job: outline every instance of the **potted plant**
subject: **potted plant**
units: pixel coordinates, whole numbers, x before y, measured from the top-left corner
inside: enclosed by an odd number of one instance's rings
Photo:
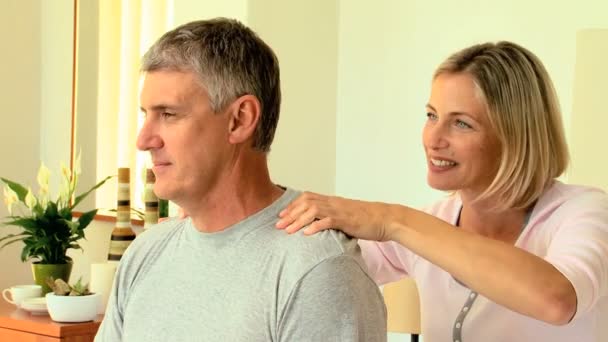
[[[80,278],[75,285],[70,285],[61,279],[54,279],[51,278],[46,281],[53,291],[46,294],[46,305],[52,320],[60,322],[82,322],[92,320],[96,318],[99,306],[101,303],[101,296],[90,292],[87,285],[83,285]]]
[[[7,246],[20,241],[24,243],[21,255],[22,262],[33,259],[32,268],[35,282],[43,287],[43,294],[51,291],[46,282],[47,277],[60,278],[68,282],[72,266],[72,259],[65,253],[70,249],[82,249],[77,241],[85,237],[84,230],[90,223],[98,211],[96,209],[83,213],[79,218],[74,219],[74,209],[85,197],[105,183],[111,176],[105,178],[83,194],[75,196],[75,190],[80,172],[80,156],[78,156],[72,171],[62,164],[61,169],[62,173],[60,191],[59,195],[54,201],[50,199],[49,190],[49,183],[50,171],[42,162],[38,173],[37,180],[39,187],[38,195],[34,195],[30,187],[26,187],[16,182],[0,177],[5,184],[4,191],[5,202],[9,211],[9,216],[2,226],[17,226],[23,228],[20,232],[6,235],[0,238],[0,250]],[[15,204],[20,206],[20,214],[15,214],[13,208]]]

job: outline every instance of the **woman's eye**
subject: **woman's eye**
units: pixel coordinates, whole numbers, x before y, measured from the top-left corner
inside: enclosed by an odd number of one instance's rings
[[[461,120],[457,120],[455,124],[458,128],[468,129],[472,128],[472,126],[465,122]]]
[[[427,119],[430,120],[435,121],[437,119],[437,115],[433,113],[429,113],[431,112],[427,113],[426,112]]]

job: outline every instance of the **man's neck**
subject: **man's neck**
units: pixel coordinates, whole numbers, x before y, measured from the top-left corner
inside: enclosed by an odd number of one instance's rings
[[[208,233],[221,231],[243,220],[269,206],[283,194],[284,190],[273,183],[270,178],[266,162],[252,163],[245,168],[237,167],[231,170],[208,191],[200,197],[187,203],[179,203],[191,218],[195,226],[199,231]]]

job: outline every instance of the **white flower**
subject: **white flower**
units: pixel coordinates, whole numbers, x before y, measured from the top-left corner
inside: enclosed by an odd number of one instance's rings
[[[38,172],[37,179],[39,186],[39,203],[43,211],[46,210],[47,205],[49,200],[49,186],[50,170],[45,166],[42,161]]]
[[[43,212],[46,211],[47,206],[49,202],[49,198],[47,193],[46,197],[40,197],[39,200],[39,204]]]
[[[48,193],[49,185],[50,172],[49,169],[45,166],[43,162],[42,161],[37,176],[37,180],[41,190],[40,192],[43,193]]]
[[[69,184],[71,176],[71,172],[63,162],[60,163],[61,171],[65,181]]]
[[[81,173],[81,151],[79,151],[77,155],[75,160],[74,165],[73,171],[75,175],[80,175]]]
[[[30,188],[28,188],[28,191],[25,197],[25,203],[27,207],[31,210],[33,210],[37,203],[37,201]]]
[[[58,207],[60,204],[68,205],[71,193],[71,183],[74,178],[75,177],[71,177],[71,172],[62,161],[60,167],[61,167],[62,179],[61,184],[58,201]]]
[[[70,182],[70,193],[73,193],[76,187],[77,182],[80,174],[81,174],[81,151],[79,151],[76,156],[75,160],[74,161],[73,168],[71,174],[72,176]]]
[[[10,215],[12,215],[12,205],[18,201],[18,197],[16,193],[11,189],[7,186],[5,186],[4,191],[4,201],[8,209]]]

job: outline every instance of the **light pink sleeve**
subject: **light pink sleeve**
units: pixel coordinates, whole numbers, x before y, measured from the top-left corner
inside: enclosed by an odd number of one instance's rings
[[[559,227],[550,243],[545,259],[557,268],[572,284],[577,294],[577,311],[573,320],[593,309],[600,298],[608,295],[608,196],[601,192],[588,192],[582,195],[567,201],[558,209],[559,214],[552,218],[559,222]]]
[[[403,246],[393,241],[385,242],[377,242],[373,241],[359,240],[364,260],[373,279],[380,285],[396,281],[407,276],[414,276],[415,272],[414,268],[417,260],[418,256]],[[422,210],[429,214],[451,223],[459,213],[461,202],[456,196],[449,196]]]
[[[362,254],[371,276],[379,286],[388,283],[396,281],[408,275],[411,270],[411,261],[413,258],[413,253],[397,243],[392,241],[386,242],[380,242],[363,240],[359,240],[359,244],[362,250]]]

